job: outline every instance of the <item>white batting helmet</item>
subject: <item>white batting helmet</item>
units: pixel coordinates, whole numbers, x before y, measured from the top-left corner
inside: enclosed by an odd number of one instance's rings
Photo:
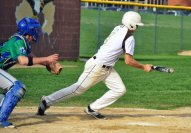
[[[143,26],[144,25],[141,21],[141,17],[139,13],[133,11],[130,11],[126,12],[123,16],[122,20],[122,24],[126,26],[129,30],[136,30],[137,26]]]

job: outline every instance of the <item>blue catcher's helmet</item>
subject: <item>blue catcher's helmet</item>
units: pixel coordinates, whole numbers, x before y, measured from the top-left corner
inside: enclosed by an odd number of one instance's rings
[[[18,25],[18,34],[21,35],[25,35],[23,36],[27,35],[31,35],[36,43],[40,38],[40,36],[42,32],[41,26],[39,22],[35,19],[33,18],[26,17],[22,19],[21,19],[18,24],[17,27]]]

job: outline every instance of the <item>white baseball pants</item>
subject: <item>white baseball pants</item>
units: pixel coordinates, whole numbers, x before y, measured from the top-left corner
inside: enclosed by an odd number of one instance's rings
[[[15,78],[5,71],[1,69],[0,70],[0,89],[3,89],[5,93],[15,84],[13,83],[17,80]],[[4,94],[0,94],[0,107],[2,104],[2,102],[5,96]]]
[[[120,98],[121,96],[125,94],[126,90],[126,88],[118,73],[117,73],[113,67],[107,68],[102,68],[103,64],[97,64],[95,60],[92,58],[86,62],[85,67],[83,72],[79,78],[77,82],[70,86],[62,89],[53,93],[49,95],[44,97],[44,98],[46,101],[48,106],[50,106],[57,102],[61,100],[64,100],[74,96],[79,95],[85,92],[89,89],[94,85],[101,81],[103,81],[109,89],[102,97],[98,99],[94,102],[90,104],[91,110],[92,108],[95,112],[96,111],[100,110],[110,105]]]
[[[15,81],[17,81],[14,77],[7,72],[1,69],[0,70],[0,88],[4,90],[9,90],[9,88],[13,86]]]

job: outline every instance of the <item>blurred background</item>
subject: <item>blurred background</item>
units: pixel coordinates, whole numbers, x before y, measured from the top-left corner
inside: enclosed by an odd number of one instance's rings
[[[98,0],[82,0],[81,5],[81,15],[80,50],[80,56],[89,56],[94,54],[115,26],[121,24],[121,19],[124,12],[133,10],[139,12],[145,25],[144,27],[139,27],[138,31],[135,34],[136,45],[135,52],[136,54],[147,55],[157,54],[174,55],[178,52],[191,49],[191,0],[117,0],[102,0],[98,2]]]
[[[135,32],[136,46],[135,53],[141,55],[175,55],[179,52],[191,49],[191,0],[71,0],[13,0],[1,0],[0,9],[0,43],[5,41],[18,30],[16,26],[20,19],[24,17],[33,17],[39,20],[42,25],[44,33],[39,44],[41,45],[33,45],[34,54],[38,56],[45,56],[51,53],[59,53],[61,57],[61,60],[77,60],[81,57],[91,57],[98,50],[100,46],[115,26],[121,24],[122,17],[125,12],[133,10],[139,12],[145,25],[144,27],[140,27],[136,33]]]

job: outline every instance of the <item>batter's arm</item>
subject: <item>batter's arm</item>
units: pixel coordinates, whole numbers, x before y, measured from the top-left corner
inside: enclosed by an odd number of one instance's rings
[[[135,60],[133,56],[129,54],[126,53],[125,56],[125,63],[130,66],[137,68],[142,69],[146,72],[148,72],[152,71],[152,66],[154,65],[148,64],[143,64]]]
[[[32,61],[34,65],[36,64],[40,64],[45,65],[50,64],[50,63],[58,61],[59,57],[59,55],[58,54],[54,54],[46,57],[33,57],[32,60],[34,61]],[[22,65],[28,65],[29,61],[29,58],[25,56],[19,56],[18,59],[18,63]]]

